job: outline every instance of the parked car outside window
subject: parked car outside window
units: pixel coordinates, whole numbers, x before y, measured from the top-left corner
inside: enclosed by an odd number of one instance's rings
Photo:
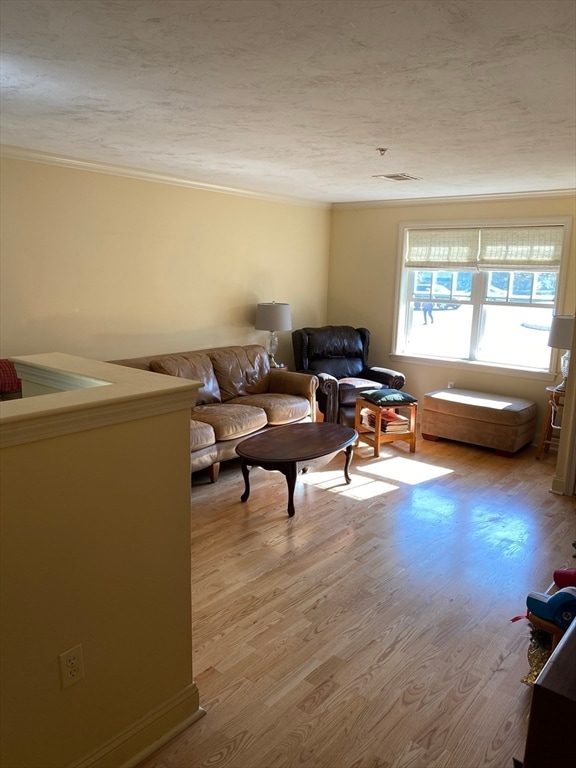
[[[450,291],[442,285],[436,284],[433,286],[418,285],[415,290],[413,296],[416,300],[414,304],[414,310],[421,310],[423,307],[423,303],[432,301],[434,310],[454,310],[459,308],[460,304],[456,302],[450,301],[451,297]]]

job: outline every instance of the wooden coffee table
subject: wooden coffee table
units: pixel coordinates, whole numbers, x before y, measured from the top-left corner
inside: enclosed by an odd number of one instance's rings
[[[246,488],[241,498],[241,502],[246,502],[250,494],[249,473],[250,467],[257,466],[270,471],[279,471],[285,475],[288,487],[288,514],[291,518],[295,512],[293,498],[299,462],[305,462],[343,450],[346,454],[344,473],[346,483],[350,483],[349,468],[351,460],[353,443],[357,440],[358,435],[355,429],[337,424],[322,422],[318,423],[302,423],[271,428],[260,434],[250,437],[238,444],[236,451],[243,461],[241,466]]]

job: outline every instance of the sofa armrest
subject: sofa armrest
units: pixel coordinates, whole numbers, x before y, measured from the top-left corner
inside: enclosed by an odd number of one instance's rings
[[[393,389],[402,389],[405,384],[405,375],[398,371],[391,369],[380,367],[368,367],[361,373],[362,377],[372,379]]]
[[[316,418],[316,392],[318,385],[318,379],[316,375],[288,371],[284,369],[270,368],[269,392],[279,394],[288,394],[305,398],[309,402],[310,410],[310,416],[314,422]]]
[[[290,394],[304,397],[312,402],[318,386],[318,379],[316,375],[295,372],[282,369],[270,368],[270,377],[269,392],[281,394]]]

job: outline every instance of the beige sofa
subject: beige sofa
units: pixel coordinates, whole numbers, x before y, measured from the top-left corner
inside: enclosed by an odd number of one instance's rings
[[[235,450],[237,444],[248,436],[271,427],[315,419],[315,395],[318,384],[317,376],[270,368],[268,354],[261,345],[223,347],[175,353],[159,354],[129,359],[110,361],[117,364],[202,382],[195,405],[192,409],[190,434],[191,448],[191,473],[209,467],[211,482],[217,481],[220,463],[237,457]]]

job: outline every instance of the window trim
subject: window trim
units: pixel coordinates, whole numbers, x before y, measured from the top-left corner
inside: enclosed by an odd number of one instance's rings
[[[504,375],[508,376],[512,373],[520,378],[529,378],[553,382],[557,377],[560,354],[559,350],[552,350],[548,371],[454,358],[428,356],[424,357],[399,351],[399,319],[404,317],[407,307],[407,270],[404,265],[405,259],[405,235],[407,230],[422,229],[450,229],[513,228],[561,226],[565,229],[558,275],[556,300],[553,309],[554,314],[562,313],[566,296],[568,264],[572,230],[573,217],[552,217],[493,219],[441,220],[420,220],[399,222],[398,227],[396,285],[396,292],[393,323],[393,341],[390,356],[392,361],[419,364]]]

